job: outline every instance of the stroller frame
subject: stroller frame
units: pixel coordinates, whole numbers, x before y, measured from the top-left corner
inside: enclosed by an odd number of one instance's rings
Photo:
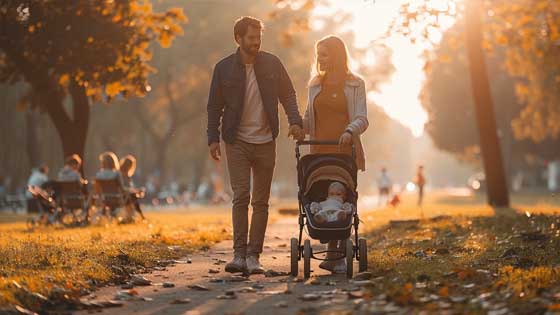
[[[306,188],[303,167],[301,161],[301,157],[300,146],[305,145],[339,145],[339,142],[335,140],[322,141],[316,140],[307,140],[303,141],[297,141],[295,151],[297,165],[298,179],[298,212],[299,234],[298,238],[291,238],[291,275],[295,277],[298,273],[298,261],[303,258],[304,262],[304,278],[310,278],[310,259],[326,261],[330,261],[346,259],[347,268],[346,272],[347,278],[352,278],[353,274],[353,263],[354,257],[359,263],[359,272],[367,271],[367,242],[365,238],[360,238],[358,233],[359,217],[357,210],[353,212],[352,219],[346,227],[348,233],[354,227],[354,243],[349,236],[346,240],[346,246],[345,250],[324,250],[313,252],[309,238],[305,240],[302,246],[303,234],[303,229],[309,224],[314,230],[315,228],[307,216],[304,201]],[[327,254],[329,253],[337,253],[341,255],[336,258],[327,258],[317,257],[318,254]],[[356,176],[357,171],[355,164],[353,164],[353,170],[356,170],[352,176],[357,187]],[[352,162],[355,163],[355,146],[352,144]],[[331,228],[325,227],[319,229],[328,230],[336,230],[340,232],[341,228]],[[354,191],[353,199],[357,204],[358,192]]]

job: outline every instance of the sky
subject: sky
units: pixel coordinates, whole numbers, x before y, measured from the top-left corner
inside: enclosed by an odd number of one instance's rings
[[[423,134],[424,125],[427,120],[427,114],[422,107],[418,97],[422,87],[424,79],[422,52],[424,48],[419,45],[414,45],[405,38],[394,36],[386,39],[385,44],[393,50],[392,61],[396,69],[389,82],[382,84],[379,92],[369,92],[368,97],[385,111],[390,117],[399,121],[411,130],[414,136],[419,136]],[[351,14],[352,19],[348,24],[341,27],[341,32],[351,30],[355,35],[355,43],[347,43],[351,54],[351,47],[364,47],[383,35],[391,22],[398,14],[400,6],[406,2],[412,2],[408,0],[327,0],[326,5],[321,4],[314,9],[313,15],[317,17],[336,17],[337,12],[345,12]]]

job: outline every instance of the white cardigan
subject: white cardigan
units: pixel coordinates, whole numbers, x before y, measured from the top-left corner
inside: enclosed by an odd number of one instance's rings
[[[367,117],[367,102],[365,86],[365,82],[360,78],[352,74],[345,82],[344,92],[347,102],[349,119],[350,123],[347,127],[353,133],[353,139],[356,149],[356,162],[359,169],[365,171],[365,156],[360,137],[361,134],[368,128],[369,124]],[[305,133],[310,135],[311,140],[315,138],[315,120],[313,106],[314,100],[321,90],[321,78],[316,76],[309,82],[308,93],[308,105],[304,116],[303,123]]]

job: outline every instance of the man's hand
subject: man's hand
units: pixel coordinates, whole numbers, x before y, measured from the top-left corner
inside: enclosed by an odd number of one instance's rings
[[[221,157],[220,143],[218,142],[214,142],[210,144],[209,147],[210,154],[213,159],[217,161],[220,161]]]
[[[339,147],[342,148],[350,146],[353,142],[353,138],[351,133],[347,131],[345,131],[341,136],[339,140]]]
[[[305,133],[301,127],[298,125],[296,124],[289,126],[289,130],[288,137],[292,136],[294,140],[296,140],[300,141],[305,139]]]

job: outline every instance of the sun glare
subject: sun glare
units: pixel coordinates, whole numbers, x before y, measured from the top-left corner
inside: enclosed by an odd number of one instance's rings
[[[422,52],[426,47],[420,43],[413,44],[405,38],[393,36],[383,41],[392,51],[392,61],[395,67],[395,71],[389,82],[383,83],[380,87],[380,92],[368,92],[369,99],[382,108],[392,118],[397,120],[410,129],[414,136],[422,135],[427,116],[418,98],[424,79]],[[399,8],[405,3],[415,6],[425,1],[423,0],[350,0],[344,1],[328,0],[322,5],[317,6],[314,10],[315,21],[312,26],[319,29],[324,25],[320,18],[333,18],[343,16],[337,12],[342,12],[351,15],[351,20],[339,28],[340,32],[350,31],[355,34],[355,43],[347,43],[351,47],[367,47],[372,41],[380,39],[385,33],[393,19],[399,14]],[[430,6],[440,9],[447,8],[454,11],[453,2],[448,0],[430,0]],[[445,20],[442,26],[446,28],[452,25],[453,21]],[[431,39],[437,41],[441,34],[435,33],[430,35]],[[372,65],[374,58],[366,58],[368,65]]]

